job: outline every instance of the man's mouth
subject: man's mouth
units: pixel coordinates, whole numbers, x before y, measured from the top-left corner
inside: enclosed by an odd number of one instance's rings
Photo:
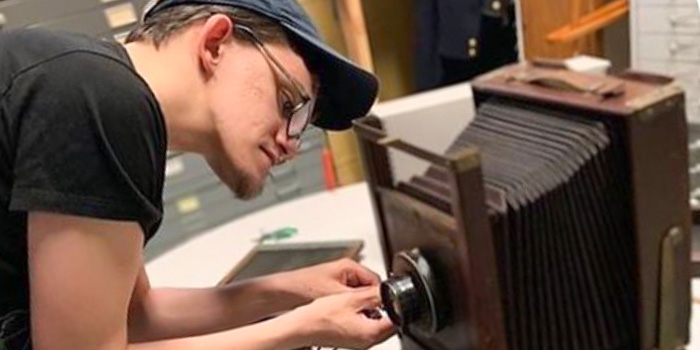
[[[268,149],[264,147],[261,147],[262,151],[266,154],[270,161],[272,166],[276,165],[278,162],[278,158],[273,152]]]

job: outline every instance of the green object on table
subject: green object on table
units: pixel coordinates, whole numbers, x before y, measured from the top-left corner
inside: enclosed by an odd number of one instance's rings
[[[264,243],[270,241],[275,241],[277,242],[291,238],[298,234],[298,229],[294,227],[285,227],[271,232],[262,234],[259,239],[259,243]]]

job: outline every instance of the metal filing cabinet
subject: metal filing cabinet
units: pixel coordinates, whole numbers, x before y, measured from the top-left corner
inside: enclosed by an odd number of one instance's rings
[[[630,26],[632,56],[632,68],[657,73],[674,77],[682,84],[686,93],[686,102],[688,121],[695,123],[700,123],[700,14],[697,0],[631,0]]]
[[[695,208],[700,208],[700,125],[691,125],[689,129],[689,161],[691,200],[692,206]]]
[[[690,187],[691,207],[693,211],[692,246],[692,259],[694,267],[692,273],[695,278],[700,277],[700,271],[698,268],[700,260],[700,226],[698,223],[698,217],[697,212],[700,211],[700,125],[696,124],[689,127],[689,155]]]
[[[137,25],[141,12],[147,0],[133,0],[129,1],[121,0],[2,0],[0,4],[0,30],[27,27],[40,27],[58,30],[80,33],[97,37],[115,39],[123,38],[125,34]]]
[[[323,190],[325,186],[322,163],[322,151],[324,143],[324,134],[320,129],[311,127],[303,134],[300,150],[295,159],[282,165],[272,168],[261,195],[250,201],[238,200],[231,191],[220,181],[202,158],[193,154],[185,154],[170,159],[167,166],[164,193],[164,217],[160,232],[146,245],[146,259],[150,260],[212,228],[269,206]]]

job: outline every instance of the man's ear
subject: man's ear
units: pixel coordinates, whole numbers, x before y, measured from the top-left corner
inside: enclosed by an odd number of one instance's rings
[[[224,44],[228,43],[232,38],[232,32],[234,28],[233,22],[228,16],[221,14],[214,14],[207,19],[203,26],[198,49],[201,67],[205,73],[209,76],[213,73],[216,67],[223,57],[224,50]]]

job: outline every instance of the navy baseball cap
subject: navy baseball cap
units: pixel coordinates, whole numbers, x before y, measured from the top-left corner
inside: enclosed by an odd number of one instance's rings
[[[162,0],[150,2],[144,10],[143,20],[161,10],[180,5],[216,5],[237,7],[252,11],[276,21],[285,29],[290,40],[294,43],[310,70],[318,76],[320,85],[319,95],[316,104],[318,117],[313,124],[327,130],[342,130],[351,127],[353,119],[365,116],[376,100],[378,89],[378,82],[375,76],[357,66],[324,43],[310,18],[295,0]]]

